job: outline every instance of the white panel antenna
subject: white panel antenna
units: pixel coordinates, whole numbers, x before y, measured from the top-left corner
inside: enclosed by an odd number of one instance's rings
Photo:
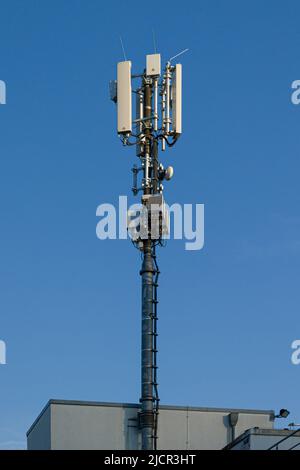
[[[118,63],[117,68],[117,111],[118,119],[117,117],[118,125],[117,123],[118,133],[122,134],[126,134],[131,133],[132,129],[132,110],[131,69],[131,61],[124,61]]]
[[[161,58],[160,54],[151,54],[146,56],[146,75],[149,76],[159,76],[161,73]]]
[[[173,73],[172,90],[172,129],[176,136],[182,134],[182,64],[176,64],[175,69]]]

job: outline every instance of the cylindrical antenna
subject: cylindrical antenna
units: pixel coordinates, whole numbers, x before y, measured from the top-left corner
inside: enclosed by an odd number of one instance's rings
[[[158,80],[156,77],[154,80],[154,131],[157,131],[158,129]]]
[[[136,152],[137,156],[141,156],[141,155],[143,151],[143,146],[141,142],[140,141],[143,130],[143,116],[144,100],[143,91],[142,89],[138,89],[136,93],[136,120],[137,118],[136,127],[136,133],[138,137],[138,142],[136,146]]]
[[[162,132],[166,131],[165,130],[165,122],[166,114],[165,107],[166,95],[164,87],[164,85],[163,83],[161,94],[161,114]],[[162,139],[161,141],[162,147],[162,151],[165,151],[166,147],[166,144],[165,139]]]
[[[126,61],[127,61],[126,54],[125,55],[125,50],[122,38],[123,37],[119,36],[120,41],[123,53],[124,59]]]
[[[144,87],[144,123],[145,129],[144,133],[145,135],[144,154],[143,158],[144,168],[144,190],[146,191],[145,195],[150,193],[151,180],[150,176],[151,158],[151,143],[150,145],[151,137],[151,130],[152,124],[151,120],[152,110],[152,87],[150,84],[146,83]]]
[[[170,129],[170,88],[171,78],[170,63],[168,62],[166,66],[165,81],[166,93],[165,112],[166,117],[165,118],[165,126],[166,134],[169,135]]]
[[[152,34],[153,42],[154,51],[155,55],[157,52],[156,41],[155,32],[153,28],[152,30]]]
[[[189,48],[187,48],[183,50],[174,56],[169,59],[169,63],[170,62],[174,59],[188,51],[189,51]]]

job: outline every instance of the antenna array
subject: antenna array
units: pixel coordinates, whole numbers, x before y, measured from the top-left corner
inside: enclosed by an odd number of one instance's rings
[[[132,63],[127,60],[117,63],[117,80],[110,81],[110,97],[117,105],[117,131],[124,146],[135,146],[140,165],[133,165],[133,185],[132,190],[135,196],[142,191],[141,200],[144,216],[141,220],[140,235],[134,239],[134,243],[142,253],[143,259],[140,273],[142,280],[142,315],[141,388],[141,411],[139,415],[139,425],[142,435],[142,449],[150,450],[157,449],[158,433],[158,420],[159,402],[157,376],[157,292],[159,271],[156,256],[156,245],[163,245],[163,239],[169,228],[169,219],[163,197],[163,181],[172,179],[173,167],[165,168],[159,161],[159,148],[164,152],[167,146],[172,147],[177,141],[182,132],[182,64],[171,65],[171,60],[185,52],[184,50],[168,61],[161,72],[161,57],[158,53],[146,55],[146,67],[142,74],[132,75]],[[135,120],[132,119],[132,98],[135,94]],[[140,84],[133,89],[132,84],[137,78]]]

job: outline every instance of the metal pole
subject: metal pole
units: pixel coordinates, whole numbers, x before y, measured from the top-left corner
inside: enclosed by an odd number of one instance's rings
[[[147,450],[153,450],[154,409],[153,408],[154,403],[153,386],[153,335],[152,326],[153,322],[152,318],[153,278],[153,262],[151,252],[151,240],[144,243],[144,255],[141,273],[142,279],[142,346],[141,377],[142,381],[141,388],[141,399],[142,409],[141,413],[142,445],[142,449]]]
[[[142,450],[153,450],[154,444],[154,390],[153,369],[154,366],[153,359],[153,275],[155,270],[152,255],[152,240],[148,237],[143,243],[143,261],[140,273],[142,277],[142,340],[141,363],[141,410],[140,421],[142,433]],[[151,118],[149,121],[145,121],[145,142],[143,159],[144,165],[144,194],[151,194],[152,190],[151,185]],[[152,102],[152,85],[146,82],[144,89],[144,117],[151,117],[152,111],[151,100]]]

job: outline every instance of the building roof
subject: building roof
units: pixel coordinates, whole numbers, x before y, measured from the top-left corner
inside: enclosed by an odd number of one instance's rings
[[[86,406],[90,406],[129,408],[140,408],[140,404],[126,403],[104,402],[92,401],[70,400],[50,399],[44,407],[38,416],[30,427],[26,434],[28,436],[48,407],[52,405],[67,405]],[[166,410],[184,410],[208,412],[213,412],[228,413],[234,412],[248,414],[270,414],[270,420],[274,420],[274,410],[241,409],[237,408],[225,408],[203,407],[188,406],[166,405],[160,405],[159,408]]]

